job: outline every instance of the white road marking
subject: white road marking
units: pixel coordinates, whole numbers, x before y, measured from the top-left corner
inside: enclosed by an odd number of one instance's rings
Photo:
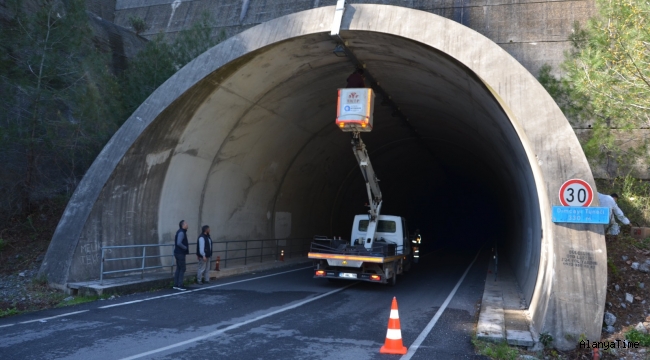
[[[142,299],[99,307],[99,309],[105,309],[114,307],[127,305],[152,300],[168,297],[176,296],[190,293],[209,289],[219,287],[245,282],[251,281],[283,274],[293,272],[310,268],[313,269],[313,265],[308,267],[305,267],[287,271],[266,275],[253,278],[230,282],[228,283],[220,284],[179,292],[163,295]]]
[[[415,353],[418,349],[421,344],[426,338],[435,325],[438,320],[441,316],[450,302],[472,266],[477,259],[482,250],[482,247],[477,254],[474,259],[467,268],[455,286],[442,305],[431,320],[427,325],[409,348],[407,354],[403,355],[399,360],[409,360]]]
[[[127,302],[99,307],[99,309],[102,309],[131,304],[151,300],[194,292],[208,289],[218,287],[244,282],[255,280],[278,275],[293,272],[314,267],[310,266],[282,272],[261,276],[254,278],[241,280],[222,284],[218,284],[187,291],[175,293]],[[80,311],[72,312],[51,317],[43,318],[5,325],[0,325],[0,328],[8,327],[20,324],[26,324],[36,322],[44,322],[48,320],[77,314],[86,312],[90,310],[84,310]]]
[[[339,292],[357,284],[357,281],[344,287],[304,300],[300,302],[259,316],[236,324],[231,325],[225,328],[214,331],[207,334],[190,339],[167,346],[121,359],[122,360],[131,360],[140,358],[158,353],[193,343],[215,336],[219,335],[223,333],[260,320],[272,316],[301,306]]]
[[[17,324],[24,324],[36,322],[45,321],[57,318],[73,315],[86,312],[90,310],[81,310],[83,311],[79,311],[68,313],[63,314],[55,316],[44,318],[20,322]]]

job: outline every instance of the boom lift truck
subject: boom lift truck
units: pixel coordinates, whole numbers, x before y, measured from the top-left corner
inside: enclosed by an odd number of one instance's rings
[[[413,259],[413,255],[406,221],[403,217],[390,215],[381,215],[382,197],[378,181],[372,166],[364,143],[361,138],[361,132],[371,132],[373,124],[374,92],[369,88],[347,88],[338,90],[337,113],[336,124],[341,130],[352,134],[351,144],[353,152],[361,170],[366,186],[369,210],[367,214],[355,215],[350,240],[332,239],[315,235],[308,257],[313,260],[315,268],[314,278],[358,280],[396,285],[397,275],[409,270]]]

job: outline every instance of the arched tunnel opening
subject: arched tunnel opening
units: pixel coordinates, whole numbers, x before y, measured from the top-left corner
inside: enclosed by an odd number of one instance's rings
[[[345,87],[347,77],[355,68],[351,59],[338,57],[331,53],[337,43],[328,35],[321,33],[291,39],[262,48],[222,67],[194,87],[204,95],[204,100],[182,101],[182,110],[153,125],[140,138],[150,152],[151,140],[170,130],[179,137],[172,154],[161,151],[161,156],[170,157],[169,168],[165,171],[160,200],[158,226],[161,242],[170,244],[179,216],[188,219],[196,227],[207,223],[216,230],[216,240],[284,238],[303,238],[317,235],[340,236],[349,240],[354,215],[366,213],[367,194],[361,174],[350,147],[350,137],[335,126],[337,88]],[[372,132],[363,135],[384,196],[383,214],[400,215],[406,218],[411,231],[419,228],[425,240],[423,250],[461,250],[474,253],[483,246],[498,247],[510,262],[528,301],[532,296],[538,271],[541,223],[534,178],[523,146],[508,116],[486,85],[470,70],[448,56],[430,47],[401,37],[371,32],[350,31],[343,34],[350,49],[408,119],[395,117],[394,108],[383,105],[380,97],[375,107],[375,125]]]
[[[189,238],[197,238],[201,225],[210,224],[213,239],[217,242],[252,239],[311,239],[315,234],[349,238],[354,215],[366,213],[366,190],[350,144],[350,137],[335,126],[337,89],[346,86],[346,78],[360,61],[404,116],[393,117],[394,109],[377,99],[373,132],[362,136],[379,179],[384,201],[382,214],[405,216],[411,231],[419,227],[427,250],[474,252],[483,247],[497,246],[500,258],[507,260],[525,298],[534,331],[551,333],[560,349],[573,347],[566,334],[595,336],[600,333],[605,297],[607,269],[605,240],[602,225],[553,223],[550,208],[559,203],[556,193],[567,179],[580,178],[594,184],[591,170],[573,130],[557,105],[532,75],[498,45],[462,25],[425,12],[393,6],[354,4],[345,9],[337,41],[333,39],[326,25],[331,22],[335,7],[324,7],[285,16],[244,31],[201,54],[156,90],[133,114],[106,145],[76,189],[58,225],[39,273],[54,287],[65,289],[71,283],[99,278],[105,247],[120,246],[125,257],[142,257],[141,246],[148,244],[166,256],[181,218],[190,223]],[[577,251],[590,255],[591,260],[583,267],[564,260]],[[344,41],[356,60],[332,54],[338,40]],[[133,260],[113,261],[113,268],[129,268]],[[172,264],[169,257],[151,261],[163,268]]]

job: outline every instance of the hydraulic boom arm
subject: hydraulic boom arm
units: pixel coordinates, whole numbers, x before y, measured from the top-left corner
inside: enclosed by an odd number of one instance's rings
[[[363,242],[366,249],[372,249],[382,204],[382,195],[379,187],[378,180],[375,174],[368,155],[365,145],[360,137],[360,133],[355,131],[352,137],[352,148],[361,170],[366,186],[369,203],[368,204],[370,208],[369,213],[369,222],[366,235],[366,239]],[[350,239],[354,244],[357,239]]]

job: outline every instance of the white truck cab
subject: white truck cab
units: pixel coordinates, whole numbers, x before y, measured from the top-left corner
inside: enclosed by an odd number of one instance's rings
[[[408,241],[408,230],[405,218],[398,216],[384,215],[379,216],[374,242],[380,243],[395,244],[396,255],[406,253],[405,244],[407,248],[410,245]],[[362,245],[367,237],[367,230],[369,222],[369,215],[355,215],[352,229],[350,245]]]
[[[388,215],[379,215],[375,222],[376,226],[371,248],[367,248],[368,238],[368,229],[371,222],[368,214],[355,215],[350,241],[331,239],[324,237],[316,237],[308,256],[314,260],[315,278],[358,280],[395,285],[397,276],[409,270],[413,261],[413,254],[406,221],[403,217]]]

